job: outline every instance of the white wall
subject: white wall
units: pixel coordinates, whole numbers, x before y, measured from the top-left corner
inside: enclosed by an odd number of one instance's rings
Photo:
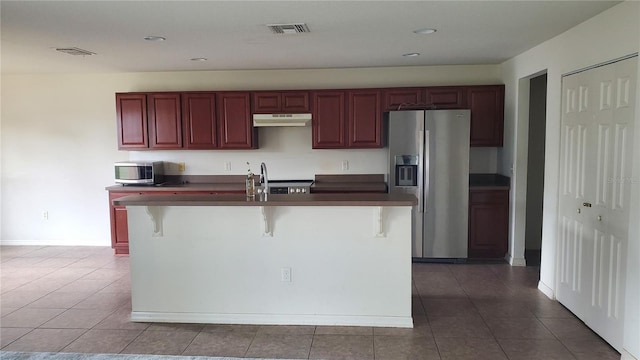
[[[186,174],[245,174],[245,161],[250,161],[255,172],[260,161],[265,161],[269,166],[269,175],[274,179],[293,177],[311,178],[317,173],[341,173],[341,160],[350,161],[349,173],[386,173],[386,150],[311,150],[311,129],[260,129],[261,149],[256,151],[191,151],[127,152],[117,151],[115,102],[114,93],[137,91],[242,90],[381,87],[388,86],[427,86],[501,83],[498,65],[384,68],[241,71],[220,71],[104,74],[2,75],[1,144],[1,243],[110,245],[108,202],[105,187],[113,184],[113,163],[120,160],[149,158],[186,163]],[[495,162],[495,154],[490,153],[478,155],[490,164]],[[224,172],[224,161],[232,161],[232,172]],[[43,218],[43,211],[49,211],[49,220]]]
[[[506,88],[505,111],[505,147],[499,151],[499,171],[507,175],[512,163],[514,167],[512,186],[510,249],[514,258],[520,256],[524,246],[524,211],[526,195],[526,163],[528,127],[528,115],[520,106],[523,96],[528,96],[528,89],[521,85],[528,84],[527,78],[546,70],[548,74],[547,97],[547,115],[545,165],[545,180],[541,276],[539,288],[552,298],[555,293],[555,276],[557,229],[557,203],[560,147],[561,85],[561,76],[566,73],[635,53],[640,49],[640,2],[626,1],[550,40],[502,64],[502,73]],[[640,358],[638,348],[640,341],[638,318],[638,305],[640,269],[638,265],[640,242],[640,232],[637,222],[632,222],[629,240],[629,264],[627,276],[629,288],[626,299],[626,316],[631,316],[633,320],[625,321],[625,333],[624,348],[636,358]],[[637,199],[640,195],[639,167],[640,149],[637,139],[634,150],[634,181],[631,194]],[[631,219],[640,217],[640,209],[636,206]],[[635,135],[639,133],[637,125]]]
[[[547,118],[545,168],[545,180],[541,285],[549,294],[554,288],[555,249],[557,226],[557,203],[560,131],[561,74],[566,73],[634,53],[638,51],[638,2],[626,1],[612,8],[552,39],[502,64],[501,70],[505,87],[505,146],[498,153],[499,164],[498,171],[509,176],[511,165],[514,170],[512,181],[511,200],[510,257],[513,263],[523,264],[525,219],[527,141],[528,135],[528,109],[524,112],[518,104],[524,94],[528,99],[528,90],[520,86],[520,80],[542,72],[546,70],[548,75],[547,100]]]

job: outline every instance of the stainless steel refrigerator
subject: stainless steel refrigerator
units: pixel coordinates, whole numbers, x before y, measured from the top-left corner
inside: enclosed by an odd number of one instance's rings
[[[418,205],[413,208],[413,247],[412,256],[418,258],[449,259],[460,259],[467,258],[468,234],[468,205],[470,110],[422,110],[418,111],[392,111],[387,114],[389,161],[388,188],[390,193],[405,193],[414,194],[418,199]]]

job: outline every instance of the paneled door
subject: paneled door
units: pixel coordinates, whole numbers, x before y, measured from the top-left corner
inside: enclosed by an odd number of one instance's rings
[[[624,291],[626,267],[626,252],[628,240],[631,175],[637,57],[621,61],[564,77],[562,87],[561,164],[559,202],[559,230],[557,274],[557,299],[620,352],[622,348]]]

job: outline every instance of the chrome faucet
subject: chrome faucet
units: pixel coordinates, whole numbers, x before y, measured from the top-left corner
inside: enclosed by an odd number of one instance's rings
[[[269,194],[269,191],[268,178],[266,165],[263,161],[260,165],[260,183],[263,184],[263,193],[265,194]]]

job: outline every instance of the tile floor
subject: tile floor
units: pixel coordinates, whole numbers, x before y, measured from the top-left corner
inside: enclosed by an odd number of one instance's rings
[[[619,359],[620,355],[562,306],[550,300],[537,290],[538,268],[511,267],[505,264],[413,264],[413,312],[415,327],[411,329],[358,327],[171,324],[132,323],[127,319],[131,308],[128,257],[114,257],[110,248],[78,247],[1,246],[0,345],[3,350],[20,351],[187,355],[312,359],[475,359],[515,359]]]

